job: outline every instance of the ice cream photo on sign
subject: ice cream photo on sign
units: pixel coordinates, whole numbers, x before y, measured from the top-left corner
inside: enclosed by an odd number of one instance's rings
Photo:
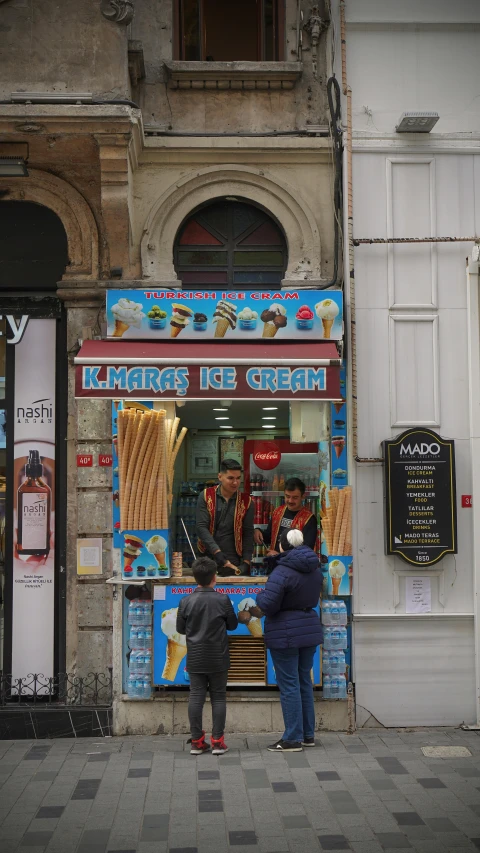
[[[245,331],[248,331],[256,329],[258,317],[258,313],[247,306],[241,310],[238,314],[239,328]]]
[[[342,579],[345,574],[346,569],[343,563],[339,559],[335,559],[329,562],[329,574],[331,579],[332,585],[332,595],[338,595],[340,586]]]
[[[339,312],[339,307],[332,299],[325,299],[315,305],[315,310],[317,317],[321,320],[323,328],[323,334],[324,338],[330,338],[332,327]]]
[[[260,639],[263,635],[261,619],[252,615],[249,611],[252,608],[256,606],[253,598],[247,597],[238,603],[238,620],[240,624],[245,624],[252,636]]]
[[[167,541],[160,535],[153,535],[145,544],[146,550],[155,557],[159,567],[164,567],[166,564]]]
[[[278,330],[287,326],[287,311],[285,307],[278,303],[274,303],[267,309],[266,309],[261,313],[260,318],[264,323],[264,327],[262,335],[263,338],[274,338]]]
[[[215,335],[216,338],[224,337],[229,328],[230,329],[235,330],[237,323],[237,306],[234,304],[222,299],[217,303],[212,322],[216,324]]]
[[[145,315],[142,311],[142,305],[126,298],[120,298],[118,302],[113,306],[111,310],[115,323],[114,331],[112,337],[120,338],[131,326],[140,329],[142,321]]]
[[[176,303],[172,303],[172,317],[170,321],[170,337],[173,338],[177,337],[181,332],[189,323],[194,313],[192,309],[181,304]]]
[[[132,534],[127,533],[124,538],[123,559],[123,563],[124,571],[132,566],[132,564],[140,555],[144,542],[139,538]]]
[[[309,330],[313,328],[314,314],[312,310],[306,305],[302,305],[297,312],[295,316],[297,328],[301,330]]]
[[[332,437],[332,445],[335,451],[337,459],[339,459],[345,447],[345,437],[336,435]]]
[[[161,678],[173,682],[175,679],[181,662],[185,656],[187,651],[186,644],[186,636],[179,634],[176,630],[177,608],[172,608],[162,613],[161,622],[161,630],[167,637],[166,659]]]

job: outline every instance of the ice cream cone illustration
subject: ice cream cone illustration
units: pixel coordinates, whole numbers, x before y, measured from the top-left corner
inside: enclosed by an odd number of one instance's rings
[[[282,305],[278,303],[274,303],[267,309],[266,309],[261,313],[260,318],[264,323],[264,327],[262,337],[267,338],[274,338],[279,328],[284,328],[287,324],[286,308]]]
[[[334,405],[335,410],[338,415],[342,409],[344,405],[344,401],[340,401],[342,402],[335,402]]]
[[[217,338],[224,337],[229,328],[233,330],[236,328],[237,322],[237,307],[236,305],[225,300],[220,300],[216,306],[213,317],[213,322],[216,323],[215,336]]]
[[[263,637],[263,631],[261,619],[250,614],[249,609],[255,607],[255,602],[253,598],[249,597],[239,602],[237,609],[238,611],[238,619],[241,624],[245,624],[252,636],[256,638],[259,638]]]
[[[112,337],[119,338],[123,336],[130,326],[140,329],[142,320],[145,315],[142,311],[142,305],[126,298],[121,298],[116,305],[112,306],[112,313],[115,323]]]
[[[176,303],[172,303],[172,317],[170,323],[170,334],[171,338],[176,338],[184,328],[188,325],[193,314],[193,310],[186,306]]]
[[[330,562],[329,567],[329,573],[332,584],[332,595],[338,595],[342,579],[345,573],[346,569],[342,562],[337,559],[335,559]]]
[[[344,449],[345,445],[345,437],[341,436],[332,436],[332,445],[335,451],[337,459],[339,459]]]
[[[147,551],[153,555],[159,565],[165,565],[165,556],[167,548],[167,542],[162,536],[155,534],[144,544]]]
[[[126,534],[124,538],[125,542],[123,550],[123,563],[124,567],[131,567],[132,563],[140,556],[143,545],[143,541],[134,535]]]
[[[321,320],[323,328],[323,337],[329,339],[331,334],[331,330],[336,318],[339,313],[339,308],[335,301],[331,299],[325,299],[315,305],[315,310],[317,317]]]
[[[162,678],[168,681],[174,681],[176,677],[180,664],[185,656],[187,651],[186,646],[186,636],[176,633],[176,627],[177,607],[163,612],[161,620],[161,631],[167,635],[167,641],[166,658],[162,674]]]

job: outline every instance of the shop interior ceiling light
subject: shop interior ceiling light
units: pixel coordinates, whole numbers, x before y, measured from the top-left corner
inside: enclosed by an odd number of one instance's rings
[[[0,157],[0,177],[28,177],[28,172],[26,163],[23,158],[7,157]]]
[[[220,421],[225,420],[229,420],[229,417],[227,416],[223,417],[216,417],[215,420]]]
[[[436,112],[404,112],[401,116],[398,124],[395,129],[397,133],[404,133],[408,132],[415,133],[427,133],[431,131],[439,119],[439,114]]]
[[[262,407],[262,410],[265,411],[277,411],[278,409],[278,407]]]
[[[220,400],[220,405],[227,408],[231,407],[232,403],[232,400]]]
[[[225,408],[213,408],[213,411],[220,412],[226,411],[229,409]]]

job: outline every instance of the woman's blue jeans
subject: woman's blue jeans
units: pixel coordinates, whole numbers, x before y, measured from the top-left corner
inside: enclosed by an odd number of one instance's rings
[[[306,738],[314,738],[315,724],[315,717],[313,691],[311,672],[316,646],[311,646],[302,648],[270,649],[276,675],[276,679],[279,690],[285,728],[283,740],[291,742],[301,742]]]

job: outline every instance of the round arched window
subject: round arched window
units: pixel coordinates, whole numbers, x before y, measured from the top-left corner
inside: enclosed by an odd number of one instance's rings
[[[223,199],[200,208],[183,223],[176,238],[174,254],[175,267],[178,277],[185,284],[203,288],[228,286],[237,289],[260,288],[264,286],[279,286],[284,277],[287,264],[287,250],[285,238],[278,225],[262,210],[250,204],[235,200]]]

